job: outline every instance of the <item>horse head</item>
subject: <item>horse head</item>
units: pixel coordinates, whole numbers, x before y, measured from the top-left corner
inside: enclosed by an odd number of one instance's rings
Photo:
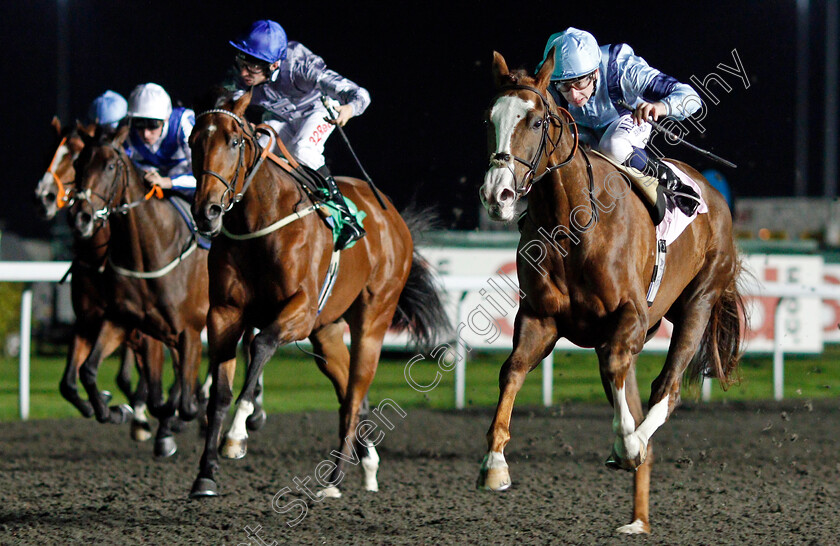
[[[532,77],[523,70],[510,71],[504,58],[498,52],[494,52],[493,70],[497,93],[487,113],[489,157],[489,167],[480,190],[480,198],[491,219],[499,221],[509,221],[513,219],[516,202],[529,192],[532,184],[549,172],[571,160],[578,138],[572,138],[572,131],[564,133],[563,129],[572,119],[564,120],[556,113],[557,107],[547,90],[554,67],[554,55],[550,53],[537,74]],[[569,152],[568,160],[560,162],[554,157],[554,153],[564,149]]]
[[[81,133],[92,135],[95,129],[95,125],[84,126],[78,123],[75,128],[71,125],[63,128],[59,119],[55,116],[51,123],[56,135],[56,147],[46,171],[37,184],[35,191],[36,208],[39,215],[46,220],[51,220],[60,209],[72,203],[73,195],[73,184],[75,177],[74,161],[78,156],[84,146]]]
[[[129,128],[125,125],[114,134],[99,134],[92,136],[83,133],[84,148],[75,162],[76,171],[79,175],[76,181],[76,201],[71,209],[76,233],[83,238],[90,238],[108,219],[111,213],[118,211],[118,207],[129,197],[128,192],[134,166],[123,150],[122,145],[128,135]]]
[[[198,228],[204,235],[215,236],[221,231],[222,217],[242,196],[250,163],[245,162],[258,155],[258,145],[253,129],[244,116],[252,98],[250,90],[233,103],[228,95],[220,97],[213,108],[199,114],[190,137],[190,144],[192,151],[193,171],[196,177],[196,189],[192,210]]]

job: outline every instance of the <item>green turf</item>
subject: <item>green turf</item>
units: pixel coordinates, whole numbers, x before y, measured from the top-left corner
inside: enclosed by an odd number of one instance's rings
[[[284,348],[266,365],[266,408],[269,413],[337,409],[337,403],[331,384],[319,371],[312,360],[294,348]],[[410,369],[415,384],[431,384],[440,372],[440,382],[427,392],[419,392],[410,386],[405,377],[406,363],[412,355],[405,354],[382,359],[369,396],[374,403],[384,398],[391,398],[404,407],[421,407],[445,409],[454,408],[454,372],[440,371],[432,359],[420,361]],[[826,346],[826,351],[820,356],[787,356],[785,362],[785,398],[834,397],[840,395],[840,366],[836,365],[840,352],[840,346]],[[554,404],[567,401],[606,404],[598,373],[596,357],[592,351],[584,352],[556,352],[554,362]],[[77,417],[79,412],[60,396],[58,385],[64,366],[64,357],[32,357],[30,417],[34,419]],[[473,353],[467,366],[466,401],[468,407],[493,407],[498,396],[498,372],[506,353]],[[712,393],[712,400],[772,399],[772,357],[748,356],[741,361],[741,383],[724,392],[715,384]],[[18,359],[2,358],[0,362],[0,422],[18,419]],[[651,382],[661,368],[663,355],[651,354],[640,357],[637,367],[642,397],[648,396]],[[536,406],[542,403],[541,371],[538,367],[528,378],[516,401],[519,406]],[[126,401],[114,384],[119,362],[113,358],[103,363],[99,376],[100,388],[114,392],[114,403]],[[683,391],[683,399],[699,398],[699,388]],[[243,368],[240,364],[237,370],[236,393],[242,381]],[[170,371],[166,383],[172,380]]]

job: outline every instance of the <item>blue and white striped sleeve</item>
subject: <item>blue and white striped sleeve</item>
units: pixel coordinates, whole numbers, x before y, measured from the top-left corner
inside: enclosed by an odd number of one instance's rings
[[[643,58],[636,56],[630,46],[624,45],[617,58],[620,74],[621,84],[623,93],[629,103],[635,106],[642,101],[651,103],[660,101],[668,107],[668,116],[681,120],[691,115],[701,107],[702,103],[700,96],[691,86],[680,82],[676,79],[650,66]]]

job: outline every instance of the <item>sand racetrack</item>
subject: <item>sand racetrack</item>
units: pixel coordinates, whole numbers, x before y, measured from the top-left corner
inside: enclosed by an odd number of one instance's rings
[[[80,419],[0,424],[0,544],[260,544],[410,544],[488,543],[589,544],[836,544],[840,531],[840,400],[798,401],[778,403],[684,404],[654,438],[657,461],[652,480],[650,536],[618,537],[612,530],[630,521],[631,475],[606,469],[603,463],[609,453],[612,414],[608,405],[565,405],[551,409],[516,410],[507,455],[514,486],[500,495],[474,489],[491,414],[490,410],[450,412],[410,409],[381,443],[380,492],[368,493],[361,488],[361,468],[350,468],[343,484],[344,497],[310,504],[306,517],[294,528],[286,525],[298,512],[279,514],[272,509],[272,498],[285,486],[293,490],[282,497],[284,503],[306,496],[295,490],[294,478],[305,479],[335,446],[337,413],[271,415],[264,429],[251,435],[248,456],[238,461],[223,460],[219,480],[223,496],[199,501],[187,499],[202,447],[195,423],[178,435],[179,451],[171,460],[154,461],[151,443],[136,444],[128,438],[128,428]],[[261,537],[248,538],[247,525]]]

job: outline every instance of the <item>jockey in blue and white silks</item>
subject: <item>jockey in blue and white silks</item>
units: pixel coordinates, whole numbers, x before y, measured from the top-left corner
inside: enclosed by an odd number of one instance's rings
[[[694,191],[683,185],[679,179],[660,159],[645,151],[652,129],[648,120],[667,116],[681,121],[702,107],[701,98],[691,86],[684,84],[652,67],[627,44],[613,44],[599,47],[596,40],[590,33],[571,27],[550,37],[544,51],[543,62],[551,50],[555,48],[555,67],[549,88],[558,104],[566,105],[581,129],[581,140],[616,161],[634,168],[659,180],[661,188],[656,191],[671,192],[676,206],[690,217],[699,205],[699,198]],[[618,101],[624,101],[633,107],[633,112],[617,105]],[[664,215],[664,200],[660,202],[658,215]]]
[[[192,172],[191,150],[188,141],[190,135],[195,124],[195,115],[192,109],[180,107],[172,109],[171,98],[162,87],[153,83],[138,85],[131,93],[128,103],[128,113],[131,129],[124,144],[127,154],[144,173],[144,179],[150,185],[157,185],[164,189],[175,191],[189,201],[193,198],[196,186],[196,180]]]
[[[371,102],[368,91],[327,67],[323,59],[298,42],[287,40],[285,32],[279,24],[270,20],[260,20],[252,24],[249,30],[230,43],[238,52],[235,59],[237,77],[234,86],[238,91],[235,98],[252,88],[251,105],[263,109],[262,121],[272,126],[291,154],[301,163],[319,172],[325,180],[331,201],[341,210],[344,227],[335,246],[340,249],[365,235],[364,231],[347,208],[339,190],[325,163],[324,152],[325,142],[337,125],[344,126],[350,118],[362,114]],[[322,96],[327,98],[336,114],[334,119],[322,102]]]

